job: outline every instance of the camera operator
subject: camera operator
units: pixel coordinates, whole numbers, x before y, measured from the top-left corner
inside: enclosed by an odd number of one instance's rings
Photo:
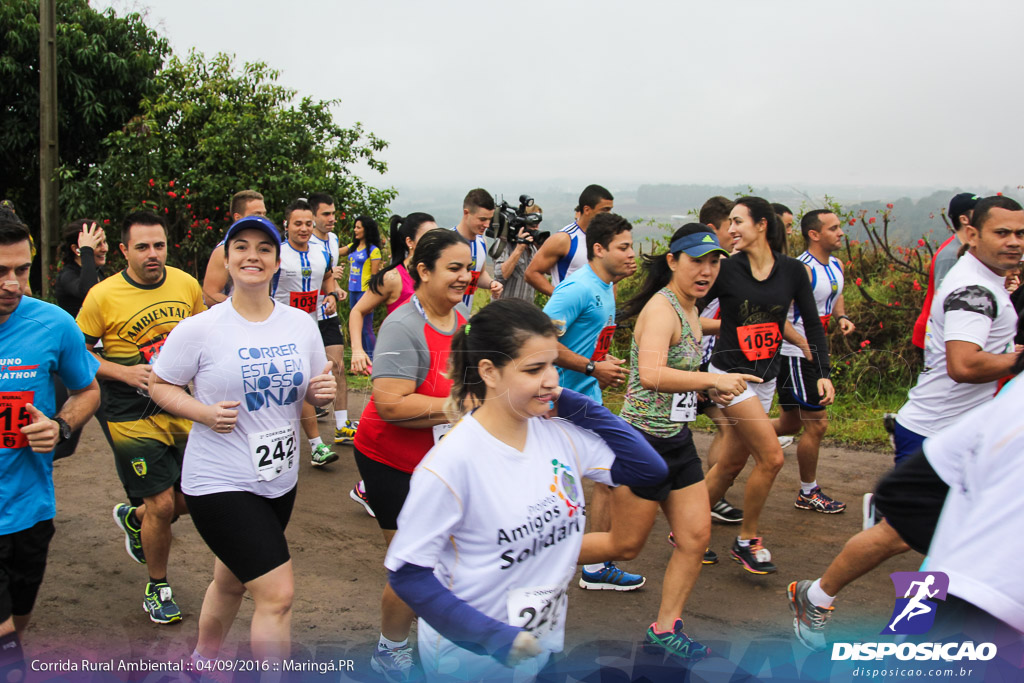
[[[495,279],[504,286],[503,296],[521,299],[533,303],[535,291],[525,280],[525,272],[527,264],[531,261],[538,248],[533,236],[530,232],[528,226],[523,226],[518,231],[514,248],[507,246],[501,255],[495,261]],[[542,208],[534,204],[526,208],[526,214],[542,214]]]

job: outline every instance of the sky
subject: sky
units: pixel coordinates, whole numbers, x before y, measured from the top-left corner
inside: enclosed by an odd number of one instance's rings
[[[1014,186],[1024,183],[1021,161],[1024,143],[1019,127],[1024,92],[1017,83],[1024,56],[1024,3],[1012,1],[879,0],[562,1],[366,0],[250,0],[246,3],[188,0],[92,0],[93,7],[143,12],[176,52],[230,53],[240,61],[263,61],[281,72],[280,83],[312,98],[342,100],[334,115],[342,126],[358,121],[391,144],[382,156],[390,166],[385,178],[366,177],[373,184],[423,188],[513,182],[624,185],[654,183],[915,186]]]

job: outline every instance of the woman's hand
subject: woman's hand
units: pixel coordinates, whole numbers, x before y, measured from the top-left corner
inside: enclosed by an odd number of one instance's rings
[[[94,222],[88,227],[83,225],[82,229],[78,236],[79,256],[81,249],[87,247],[96,250],[106,239],[103,229]]]
[[[372,367],[368,354],[362,349],[357,350],[353,349],[351,357],[350,368],[353,374],[357,374],[370,375]]]
[[[230,433],[234,430],[237,420],[239,401],[220,401],[220,402],[207,406],[207,416],[203,423],[217,433],[226,434]]]
[[[508,666],[513,667],[526,660],[539,656],[544,651],[537,638],[527,631],[521,631],[514,640],[506,662]]]
[[[331,402],[335,399],[337,391],[337,383],[332,371],[333,365],[333,361],[328,361],[321,375],[315,376],[311,379],[307,391],[307,397],[313,399],[309,402],[317,406],[322,406]]]

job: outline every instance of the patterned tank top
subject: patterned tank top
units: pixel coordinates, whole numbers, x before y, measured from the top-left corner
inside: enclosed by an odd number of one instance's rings
[[[630,369],[621,417],[634,427],[653,436],[664,438],[675,436],[693,419],[689,416],[695,412],[696,402],[695,392],[680,394],[664,393],[643,388],[639,380],[638,363],[638,348],[635,338],[631,343],[629,363]],[[667,298],[677,313],[681,324],[680,342],[669,347],[666,364],[669,368],[686,371],[699,371],[702,358],[702,349],[694,334],[681,306],[674,293],[666,287],[657,292]],[[676,419],[672,419],[674,411]]]

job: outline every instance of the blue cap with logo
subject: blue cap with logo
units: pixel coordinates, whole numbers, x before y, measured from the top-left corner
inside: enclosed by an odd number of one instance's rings
[[[247,229],[254,229],[262,231],[269,236],[276,245],[280,246],[281,242],[280,232],[275,224],[267,218],[262,216],[249,216],[240,219],[230,226],[225,236],[225,244],[240,232]]]
[[[683,252],[694,258],[699,258],[710,253],[717,251],[729,257],[729,252],[721,246],[716,235],[712,232],[707,231],[707,226],[700,224],[693,223],[687,224],[684,228],[694,227],[701,230],[684,236],[672,241],[669,247],[669,252],[675,254]]]

